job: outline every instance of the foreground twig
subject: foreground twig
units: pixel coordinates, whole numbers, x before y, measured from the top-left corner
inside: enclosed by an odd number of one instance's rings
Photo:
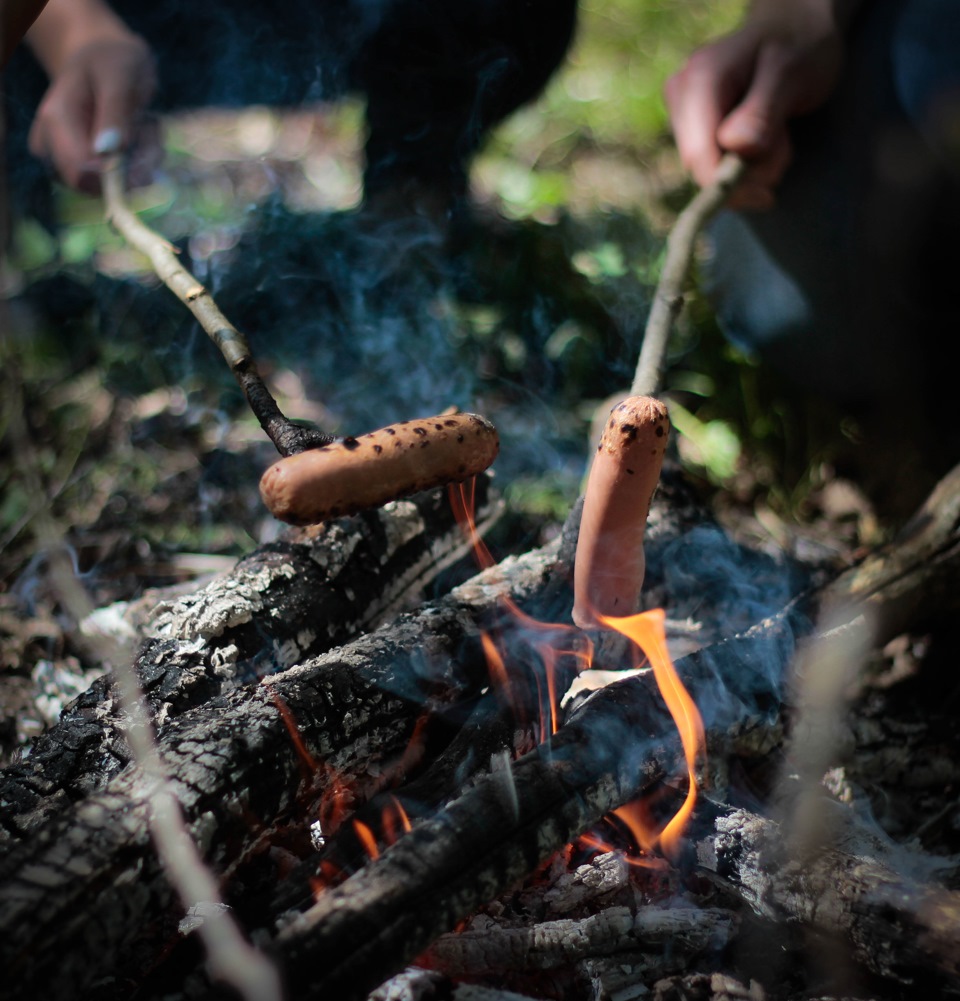
[[[659,391],[671,326],[685,304],[684,287],[690,267],[698,234],[706,223],[718,210],[742,176],[745,165],[741,158],[728,153],[720,162],[713,183],[701,190],[678,216],[668,236],[665,259],[647,323],[630,395],[637,396],[655,395]]]
[[[285,456],[330,444],[337,439],[319,431],[296,424],[283,414],[259,374],[246,339],[221,312],[209,292],[177,259],[175,247],[143,223],[130,208],[124,195],[122,157],[114,156],[105,161],[102,173],[102,183],[108,219],[127,241],[149,259],[157,275],[191,312],[219,349],[237,380],[255,416],[280,453]]]
[[[143,774],[143,802],[145,826],[160,865],[163,881],[172,886],[186,911],[196,904],[209,905],[199,931],[206,948],[211,976],[232,986],[245,1001],[280,1001],[280,982],[276,968],[265,956],[246,941],[228,909],[221,905],[219,883],[200,857],[199,848],[185,825],[183,813],[155,742],[153,728],[143,708],[143,698],[134,668],[117,647],[103,636],[97,640],[99,661],[113,666],[121,708],[129,722],[127,737],[135,760]],[[89,598],[78,580],[61,529],[45,503],[39,460],[22,422],[22,404],[13,408],[14,435],[18,442],[17,457],[39,509],[34,526],[39,547],[48,553],[53,568],[52,577],[57,596],[68,614],[78,622],[93,611]],[[39,877],[50,879],[52,875],[70,880],[80,875],[74,867],[76,842],[70,840],[55,846],[54,855],[60,854]],[[16,909],[23,900],[3,898],[0,914]],[[13,400],[18,403],[19,388],[17,384]]]

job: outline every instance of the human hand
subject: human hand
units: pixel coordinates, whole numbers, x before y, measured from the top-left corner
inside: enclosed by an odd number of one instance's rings
[[[840,75],[843,53],[842,33],[833,14],[833,5],[819,0],[805,0],[789,4],[780,4],[765,11],[761,3],[738,30],[694,52],[683,68],[666,82],[665,95],[681,160],[700,186],[708,185],[724,152],[736,152],[748,162],[748,169],[727,203],[738,209],[765,209],[775,202],[774,190],[791,160],[792,152],[787,125],[790,118],[811,111],[826,99]]]
[[[151,99],[155,85],[153,58],[145,42],[131,32],[88,41],[70,53],[52,75],[50,85],[37,111],[29,136],[29,148],[34,155],[49,159],[65,183],[86,193],[97,194],[100,190],[100,159],[102,155],[123,149],[130,150],[129,164],[130,184],[147,183],[162,155],[158,128],[155,122],[143,119],[143,111]]]

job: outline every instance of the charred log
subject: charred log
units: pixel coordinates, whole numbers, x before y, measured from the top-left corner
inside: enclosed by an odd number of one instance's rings
[[[597,823],[607,813],[676,772],[682,751],[671,718],[650,672],[620,681],[594,694],[549,741],[502,770],[492,773],[339,886],[325,891],[309,910],[286,921],[277,938],[277,947],[292,988],[300,994],[359,999],[483,903],[529,874],[553,853]],[[713,753],[724,754],[747,733],[779,726],[779,704],[758,680],[769,676],[757,666],[775,663],[784,670],[793,648],[793,625],[785,615],[742,638],[693,655],[676,665],[683,680],[695,690],[710,686],[729,693],[712,718]]]
[[[918,985],[960,995],[960,894],[908,875],[910,869],[931,871],[931,859],[920,857],[882,837],[859,821],[854,811],[824,797],[818,808],[826,828],[824,840],[815,852],[793,850],[790,828],[743,810],[722,809],[714,816],[712,833],[697,839],[697,853],[701,864],[738,893],[757,914],[774,922],[799,925],[827,938],[841,936],[847,957],[870,971],[904,986]]]
[[[467,546],[444,493],[436,491],[352,518],[292,534],[291,539],[262,547],[201,589],[153,611],[135,665],[151,714],[161,730],[170,720],[241,685],[324,653],[377,626],[420,599],[430,581],[464,554]],[[57,725],[37,739],[28,758],[4,770],[0,778],[0,839],[19,839],[58,811],[102,788],[129,763],[131,755],[124,735],[126,723],[107,675],[67,707]],[[497,501],[490,497],[484,476],[478,490],[478,523],[485,528],[496,515]]]
[[[334,779],[343,783],[373,773],[369,788],[356,790],[358,798],[371,795],[389,779],[391,762],[410,759],[409,745],[417,719],[477,692],[487,681],[476,622],[509,590],[520,601],[542,590],[554,564],[551,552],[538,552],[454,591],[448,599],[397,619],[387,631],[376,632],[261,684],[244,687],[168,721],[159,732],[160,752],[193,835],[216,872],[226,875],[237,861],[266,844],[277,827],[303,815]],[[0,864],[0,951],[21,996],[69,997],[100,972],[114,969],[121,958],[137,960],[133,947],[138,940],[145,956],[157,955],[169,930],[158,927],[169,913],[172,895],[149,844],[150,778],[130,767],[102,790],[32,831],[29,839],[8,851]],[[318,772],[304,774],[304,761],[278,708],[277,697],[290,710],[303,750],[322,765]]]
[[[719,951],[729,942],[736,929],[736,919],[732,912],[723,909],[688,907],[645,907],[633,912],[625,906],[615,906],[583,919],[563,919],[515,928],[496,928],[443,935],[431,946],[425,958],[431,965],[450,975],[475,977],[491,973],[527,972],[572,966],[582,960],[599,957],[630,956],[645,952],[662,953],[669,943],[674,962],[685,963],[693,956],[707,950]]]

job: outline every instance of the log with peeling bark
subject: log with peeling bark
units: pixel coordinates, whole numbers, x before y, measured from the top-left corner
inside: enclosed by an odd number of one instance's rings
[[[442,601],[398,618],[388,630],[375,632],[260,684],[247,685],[166,722],[158,732],[159,749],[191,831],[213,869],[225,877],[240,860],[267,846],[279,827],[292,820],[305,827],[318,799],[334,781],[348,786],[355,781],[358,800],[370,796],[391,779],[391,766],[399,759],[409,768],[411,738],[418,718],[478,692],[488,682],[476,624],[509,593],[519,603],[544,590],[556,558],[555,547],[525,556],[463,585]],[[123,963],[135,969],[154,959],[172,932],[159,926],[172,907],[171,891],[151,851],[147,822],[151,782],[138,768],[128,768],[99,791],[30,832],[30,838],[8,850],[0,862],[0,959],[14,977],[18,997],[70,998],[95,976]],[[275,699],[288,707],[306,752],[322,766],[308,775]]]
[[[876,610],[877,630],[876,642],[882,643],[909,629],[921,627],[957,610],[960,605],[960,589],[957,585],[960,556],[960,465],[942,479],[919,509],[890,544],[869,555],[859,564],[842,575],[830,589],[829,600],[835,604],[862,602]]]
[[[451,976],[474,977],[492,973],[526,972],[568,967],[583,959],[646,952],[662,953],[668,944],[675,960],[689,961],[692,956],[708,950],[720,951],[729,943],[736,929],[737,919],[731,911],[719,908],[646,906],[633,911],[625,906],[612,906],[585,918],[556,920],[509,928],[499,927],[444,935],[435,941],[426,954],[426,962]]]
[[[142,631],[145,640],[134,663],[152,715],[160,726],[238,686],[328,651],[371,629],[419,601],[432,579],[466,553],[467,543],[443,491],[434,491],[351,518],[337,521],[260,548],[203,587],[153,611]],[[131,756],[124,734],[127,725],[109,677],[103,677],[65,709],[58,724],[37,739],[28,758],[0,772],[0,842],[18,839],[71,803],[102,788],[128,764]],[[500,509],[483,476],[477,483],[477,523],[484,532]]]
[[[791,828],[742,809],[718,809],[712,821],[713,832],[697,838],[697,853],[701,864],[738,893],[757,914],[776,922],[800,925],[835,940],[840,935],[848,959],[889,980],[905,986],[923,985],[932,997],[939,991],[960,995],[960,893],[917,878],[910,870],[933,870],[932,860],[879,835],[877,829],[859,819],[855,811],[824,796],[816,807],[823,829],[823,841],[812,851],[799,849],[791,838]]]

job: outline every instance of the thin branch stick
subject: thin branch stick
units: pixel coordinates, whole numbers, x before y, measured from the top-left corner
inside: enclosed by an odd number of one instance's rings
[[[631,390],[633,396],[654,396],[659,391],[671,326],[683,307],[685,299],[684,289],[693,256],[697,237],[702,228],[719,209],[742,176],[746,164],[738,155],[726,154],[719,164],[713,182],[699,191],[677,218],[668,236],[665,259],[649,316]]]
[[[284,456],[332,443],[336,439],[321,432],[295,424],[281,412],[258,372],[246,339],[221,312],[210,293],[178,260],[176,249],[164,238],[144,224],[130,208],[124,195],[123,160],[119,155],[104,159],[101,179],[108,221],[129,243],[147,257],[158,277],[187,307],[219,349],[241,387],[250,406],[264,430]]]
[[[206,946],[211,977],[233,986],[245,1001],[279,1001],[282,996],[279,975],[272,961],[246,941],[228,909],[222,905],[218,883],[200,856],[198,849],[185,824],[184,816],[159,753],[134,667],[115,643],[105,636],[89,637],[86,642],[97,647],[96,654],[99,662],[112,665],[122,707],[129,721],[127,737],[135,758],[150,779],[148,827],[167,880],[175,889],[186,910],[201,904],[205,915],[198,931]],[[25,427],[19,382],[9,384],[13,404],[10,413],[16,460],[38,510],[33,526],[39,548],[49,555],[56,594],[69,614],[79,623],[93,611],[88,595],[76,577],[61,526],[51,511],[33,442]],[[0,358],[7,353],[8,343],[0,336]]]
[[[136,760],[155,783],[151,798],[150,828],[152,837],[167,877],[174,886],[187,914],[202,908],[203,916],[197,929],[207,951],[209,968],[212,978],[233,986],[245,1001],[280,1001],[282,994],[279,973],[269,958],[246,941],[227,907],[223,905],[218,882],[201,857],[196,844],[187,829],[183,814],[158,751],[151,724],[143,708],[143,696],[132,666],[125,660],[115,666],[115,676],[130,723],[127,737]]]

